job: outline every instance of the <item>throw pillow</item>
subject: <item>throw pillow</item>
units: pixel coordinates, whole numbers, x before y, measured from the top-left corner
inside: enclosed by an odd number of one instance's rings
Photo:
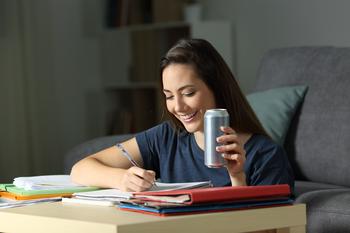
[[[307,86],[286,86],[288,87],[283,87],[266,90],[267,91],[258,92],[247,95],[247,99],[265,129],[274,141],[281,145],[283,145],[289,126],[294,115],[298,107],[302,102],[307,90]]]

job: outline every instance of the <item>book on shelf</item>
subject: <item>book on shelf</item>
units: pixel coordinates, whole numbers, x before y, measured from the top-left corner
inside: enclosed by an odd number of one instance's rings
[[[152,0],[108,0],[106,6],[106,11],[105,15],[106,19],[106,26],[109,28],[123,27],[125,26],[137,24],[152,23]]]
[[[184,19],[183,14],[184,7],[187,1],[189,0],[153,0],[152,3],[153,21],[157,23],[162,22],[181,21]]]

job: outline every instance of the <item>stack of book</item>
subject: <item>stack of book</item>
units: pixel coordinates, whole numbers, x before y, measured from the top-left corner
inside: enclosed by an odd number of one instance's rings
[[[133,193],[132,198],[131,199],[122,201],[119,207],[121,210],[130,211],[161,216],[167,216],[189,214],[200,213],[204,213],[242,209],[268,207],[285,205],[289,205],[293,203],[289,186],[288,184],[282,185],[250,186],[226,187],[219,187],[192,189],[174,190],[150,192],[145,192]]]
[[[69,175],[50,175],[46,176],[19,177],[14,179],[13,183],[0,184],[0,208],[8,208],[44,202],[60,201],[62,197],[70,197],[73,193],[97,190],[97,187],[88,187],[79,185],[71,182]]]
[[[133,192],[128,192],[122,191],[118,189],[101,189],[101,190],[82,192],[73,193],[72,198],[63,198],[62,201],[66,203],[88,204],[95,205],[108,206],[112,206],[119,205],[121,202],[135,199],[134,195],[137,193]],[[155,181],[155,185],[149,190],[142,193],[161,192],[165,191],[186,190],[200,188],[205,188],[212,187],[211,181],[203,181],[201,182],[172,183],[156,182]]]

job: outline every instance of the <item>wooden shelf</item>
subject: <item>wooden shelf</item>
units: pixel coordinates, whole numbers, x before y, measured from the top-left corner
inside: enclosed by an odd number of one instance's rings
[[[157,89],[159,88],[159,84],[158,83],[148,82],[131,82],[127,83],[121,83],[117,85],[112,85],[105,87],[105,90],[108,91],[113,91],[127,89],[135,90],[140,89]]]
[[[121,31],[131,32],[136,31],[155,30],[160,30],[176,28],[183,27],[190,27],[190,24],[186,22],[182,21],[174,21],[172,22],[153,23],[145,24],[141,24],[129,25],[113,28],[104,30],[103,33],[109,33],[117,31],[123,32]]]

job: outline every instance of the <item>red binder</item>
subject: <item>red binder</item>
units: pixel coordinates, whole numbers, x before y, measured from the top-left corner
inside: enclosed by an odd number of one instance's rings
[[[250,186],[220,187],[207,188],[191,189],[182,190],[164,191],[158,191],[154,192],[150,191],[146,192],[140,192],[134,193],[134,197],[141,200],[150,200],[157,201],[157,197],[160,197],[159,201],[167,202],[166,197],[171,197],[171,198],[183,196],[181,195],[188,195],[188,198],[182,199],[181,197],[182,203],[190,205],[194,204],[203,203],[212,203],[229,202],[243,200],[268,198],[283,197],[290,196],[291,193],[289,185],[285,184],[280,184],[278,185]]]

